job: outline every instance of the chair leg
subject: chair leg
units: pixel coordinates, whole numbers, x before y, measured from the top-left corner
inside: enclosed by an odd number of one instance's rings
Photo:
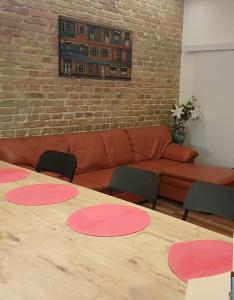
[[[155,210],[157,202],[157,198],[153,203],[152,201],[152,210]]]
[[[113,191],[111,190],[109,190],[109,195],[112,196],[113,195]]]
[[[187,218],[189,211],[188,209],[185,209],[182,219],[183,220],[185,221]]]

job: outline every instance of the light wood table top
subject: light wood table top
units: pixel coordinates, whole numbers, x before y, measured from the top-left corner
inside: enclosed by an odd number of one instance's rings
[[[78,186],[79,194],[73,199],[63,203],[46,206],[23,206],[9,203],[4,200],[4,194],[14,188],[29,184],[42,183],[62,183],[62,181],[40,174],[33,172],[30,176],[17,182],[0,184],[0,300],[120,300],[124,299],[145,300],[180,300],[185,298],[186,284],[179,280],[171,271],[167,263],[168,250],[171,245],[176,242],[198,239],[214,239],[232,241],[227,237],[148,209],[143,207],[151,217],[151,224],[144,230],[138,233],[122,237],[102,238],[87,236],[72,231],[66,224],[67,217],[77,209],[96,204],[115,203],[127,203],[121,200]],[[15,167],[0,161],[0,167]]]

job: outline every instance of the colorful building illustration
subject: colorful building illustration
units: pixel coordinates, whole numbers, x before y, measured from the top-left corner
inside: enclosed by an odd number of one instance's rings
[[[60,69],[59,74],[62,76],[68,76],[85,77],[105,79],[122,79],[131,80],[132,54],[132,33],[129,31],[110,28],[99,26],[60,16],[59,19],[59,51]]]

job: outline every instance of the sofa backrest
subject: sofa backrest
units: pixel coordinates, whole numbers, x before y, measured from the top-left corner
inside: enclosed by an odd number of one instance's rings
[[[55,135],[53,136],[34,136],[30,137],[10,138],[0,139],[0,159],[7,162],[18,165],[23,165],[33,167],[35,167],[41,154],[47,150],[55,150],[63,152],[68,152],[68,146],[65,139],[60,135]]]
[[[105,148],[107,154],[108,164],[109,167],[113,167],[122,165],[132,163],[134,162],[134,158],[133,153],[131,147],[130,141],[126,132],[124,129],[113,129],[109,130],[103,131],[99,133],[101,137],[104,144]]]
[[[172,141],[171,131],[168,127],[164,126],[157,126],[153,127],[131,128],[125,129],[129,137],[135,161],[139,161],[151,159],[160,159],[163,155],[164,152],[168,146]]]
[[[69,152],[75,155],[77,159],[77,167],[76,174],[83,173],[100,169],[108,168],[108,161],[106,152],[104,144],[98,132],[92,131],[94,132],[83,132],[73,133],[66,135],[66,139],[69,146]]]
[[[0,160],[19,165],[28,166],[34,168],[41,154],[47,150],[53,150],[72,153],[77,157],[77,168],[76,173],[83,173],[100,169],[115,167],[121,165],[133,163],[135,161],[145,160],[154,158],[157,159],[162,157],[163,153],[171,142],[171,133],[169,128],[162,126],[156,126],[154,127],[135,128],[123,129],[113,129],[104,131],[82,132],[49,136],[39,136],[15,138],[10,138],[0,139]]]

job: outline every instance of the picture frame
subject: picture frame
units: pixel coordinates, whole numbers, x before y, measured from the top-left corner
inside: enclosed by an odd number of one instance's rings
[[[59,16],[59,76],[68,77],[99,79],[124,80],[131,80],[132,62],[132,31],[100,25],[81,20],[63,16]]]

